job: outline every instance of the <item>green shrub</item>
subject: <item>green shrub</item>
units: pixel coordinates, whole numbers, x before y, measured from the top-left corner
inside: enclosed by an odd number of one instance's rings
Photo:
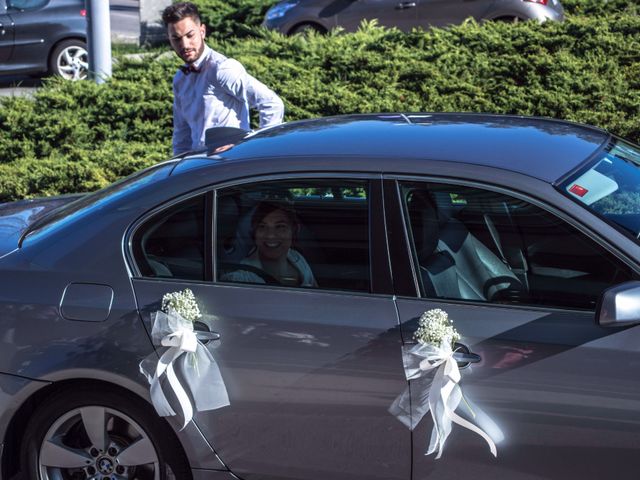
[[[259,31],[260,37],[212,41],[212,47],[242,62],[249,72],[274,89],[286,101],[286,120],[359,112],[406,111],[473,111],[546,116],[593,124],[638,142],[640,137],[640,18],[634,14],[600,17],[573,16],[563,23],[488,23],[480,25],[470,21],[458,27],[406,34],[365,24],[357,33],[285,37],[273,32]],[[135,170],[170,156],[172,123],[171,79],[180,61],[171,55],[156,61],[123,60],[115,67],[113,80],[105,84],[50,80],[31,98],[5,98],[0,101],[0,201],[50,194],[93,190]]]
[[[195,0],[194,3],[197,4],[203,21],[207,27],[209,36],[214,38],[223,39],[234,37],[240,38],[253,34],[255,30],[260,26],[268,8],[280,0]]]
[[[572,15],[585,15],[600,16],[619,13],[634,14],[638,14],[640,11],[638,7],[637,0],[561,0],[567,14]]]

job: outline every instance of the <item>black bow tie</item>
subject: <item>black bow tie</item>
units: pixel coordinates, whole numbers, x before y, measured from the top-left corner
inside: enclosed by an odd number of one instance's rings
[[[202,70],[201,69],[192,64],[188,64],[190,65],[183,65],[179,67],[183,74],[188,75],[191,73],[198,73]]]

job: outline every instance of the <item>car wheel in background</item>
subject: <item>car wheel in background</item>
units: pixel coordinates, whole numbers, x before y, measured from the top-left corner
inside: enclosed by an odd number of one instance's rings
[[[512,23],[516,24],[524,20],[519,17],[515,16],[505,16],[503,17],[495,18],[494,21],[496,21],[508,23]]]
[[[88,74],[88,53],[86,43],[81,40],[73,39],[63,41],[54,48],[50,57],[49,64],[49,70],[51,74],[59,76],[69,80],[79,80],[87,78]]]
[[[311,23],[302,23],[294,27],[289,31],[289,35],[292,35],[301,33],[306,34],[306,33],[315,32],[323,34],[326,33],[326,29],[321,26],[317,24]]]
[[[170,428],[157,417],[154,410],[140,400],[114,392],[83,388],[56,394],[46,400],[32,415],[26,428],[21,455],[22,467],[26,479],[33,480],[81,479],[108,478],[150,480],[191,479],[188,463],[179,445],[174,440]]]

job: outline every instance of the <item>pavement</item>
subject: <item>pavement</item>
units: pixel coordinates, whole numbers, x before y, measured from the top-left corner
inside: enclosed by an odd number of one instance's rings
[[[140,36],[140,27],[139,0],[110,0],[110,18],[112,37],[112,43],[128,43],[137,44]]]

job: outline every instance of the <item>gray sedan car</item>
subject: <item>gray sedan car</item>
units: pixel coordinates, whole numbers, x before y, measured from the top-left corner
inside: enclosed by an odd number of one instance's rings
[[[233,138],[213,130],[207,151],[195,152],[158,164],[88,196],[17,202],[0,206],[0,424],[1,478],[56,479],[208,479],[399,480],[460,478],[465,472],[474,479],[611,478],[636,478],[640,440],[640,269],[640,148],[596,128],[547,119],[467,114],[384,114],[347,116],[289,123]],[[426,454],[433,422],[428,415],[410,431],[389,409],[408,386],[418,391],[419,383],[407,379],[402,349],[413,344],[421,313],[438,308],[447,312],[459,334],[457,362],[467,403],[498,427],[496,458],[477,434],[455,424],[440,459]],[[152,341],[152,324],[165,293],[192,290],[202,315],[195,326],[197,337],[218,365],[230,403],[222,408],[198,410],[184,429],[182,416],[158,416],[141,363],[156,363],[163,348]],[[415,402],[405,414],[419,417]],[[199,380],[205,384],[212,378],[202,370]]]
[[[564,20],[564,10],[559,0],[328,0],[283,0],[275,5],[266,13],[263,25],[288,35],[311,29],[324,32],[336,27],[341,27],[348,31],[355,31],[363,20],[377,19],[380,25],[397,28],[408,31],[413,28],[444,27],[461,23],[470,17],[478,21],[495,20],[514,22],[532,19],[540,21],[552,20],[559,21]]]

